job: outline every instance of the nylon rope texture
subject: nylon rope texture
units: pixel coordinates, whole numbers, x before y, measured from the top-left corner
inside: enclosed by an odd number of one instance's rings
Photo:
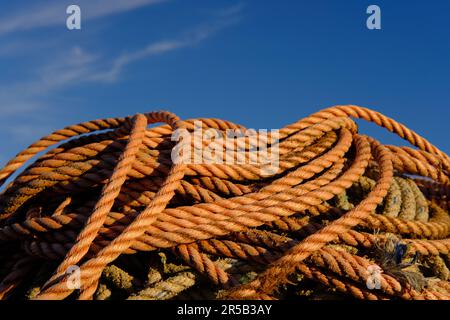
[[[346,104],[325,109],[278,130],[277,135],[256,133],[255,137],[233,138],[220,145],[217,139],[209,145],[241,151],[231,164],[221,152],[219,162],[173,161],[174,152],[205,148],[205,142],[197,143],[183,137],[177,143],[173,134],[182,131],[195,138],[200,127],[205,132],[246,132],[246,127],[224,120],[207,118],[182,120],[170,112],[159,111],[122,118],[101,119],[73,125],[57,131],[35,142],[7,163],[0,171],[0,185],[4,187],[0,197],[0,298],[5,299],[220,299],[281,299],[295,295],[305,298],[327,298],[352,297],[360,299],[450,300],[450,249],[449,182],[450,158],[430,142],[402,124],[373,110]],[[370,121],[396,134],[414,147],[385,145],[373,138],[360,133],[354,118]],[[256,141],[266,143],[268,151],[278,151],[277,168],[269,173],[263,171],[265,164],[251,162]],[[12,180],[11,176],[29,162],[33,161]]]

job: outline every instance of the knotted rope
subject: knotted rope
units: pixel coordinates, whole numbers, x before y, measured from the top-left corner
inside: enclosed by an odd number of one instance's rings
[[[70,126],[44,137],[21,152],[0,170],[0,187],[29,160],[46,150],[6,186],[0,196],[0,297],[46,299],[102,299],[115,298],[111,283],[128,299],[161,299],[210,296],[225,299],[279,299],[290,293],[299,277],[315,290],[335,292],[361,299],[450,299],[449,266],[449,230],[450,158],[425,139],[403,125],[377,112],[357,106],[336,106],[318,112],[279,130],[277,136],[257,133],[255,137],[234,138],[221,144],[215,140],[209,145],[224,151],[219,162],[204,161],[199,163],[185,157],[179,163],[173,159],[174,151],[198,150],[206,146],[204,140],[199,144],[183,137],[176,143],[173,135],[180,130],[195,138],[199,124],[203,131],[214,130],[226,136],[229,129],[241,133],[247,130],[243,126],[219,119],[195,119],[183,121],[170,112],[152,112],[131,117],[97,120]],[[400,136],[416,148],[383,145],[373,138],[360,134],[353,117],[373,122]],[[278,150],[277,169],[269,174],[264,170],[266,164],[251,162],[257,141],[266,143],[267,151]],[[179,271],[167,273],[156,253],[166,253],[180,265]],[[232,163],[226,161],[226,149],[241,150]],[[78,272],[79,287],[67,285],[74,279],[73,266]],[[117,267],[116,263],[123,264],[133,275]],[[143,274],[150,269],[148,280],[142,280]],[[166,124],[147,128],[158,121]]]

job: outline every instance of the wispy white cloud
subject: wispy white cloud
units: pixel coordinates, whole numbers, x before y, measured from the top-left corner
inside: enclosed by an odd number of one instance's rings
[[[164,40],[154,43],[150,43],[145,47],[136,51],[123,54],[113,60],[109,69],[92,75],[90,80],[97,80],[109,82],[116,81],[119,75],[127,65],[152,56],[159,55],[183,48],[193,46],[212,36],[220,30],[226,27],[236,23],[241,19],[241,13],[244,7],[244,3],[238,3],[238,4],[230,6],[216,12],[217,19],[212,23],[200,26],[187,32],[175,39]]]
[[[77,84],[90,75],[93,62],[99,57],[84,52],[80,47],[74,47],[63,55],[55,57],[49,63],[34,71],[35,77],[29,80],[2,86],[0,88],[0,112],[5,116],[25,113],[37,109],[42,105],[46,95],[61,88],[63,88],[71,84]]]
[[[235,4],[228,7],[222,8],[223,9],[217,11],[216,14],[218,16],[226,18],[233,16],[238,16],[244,9],[246,5],[246,3],[244,2],[239,2]]]
[[[34,76],[29,80],[0,87],[0,112],[4,115],[17,115],[41,108],[45,105],[49,97],[59,90],[82,84],[96,82],[105,84],[121,80],[120,76],[125,70],[128,65],[153,56],[165,54],[180,49],[194,46],[209,38],[224,28],[236,23],[240,20],[240,12],[244,6],[240,5],[224,9],[214,17],[213,21],[182,32],[178,36],[150,43],[144,47],[110,57],[99,54],[92,54],[78,46],[74,46],[62,54],[55,56],[46,64],[34,70]],[[142,4],[145,0],[139,0]],[[139,1],[134,0],[135,4]]]
[[[72,83],[77,84],[88,77],[92,71],[93,65],[98,60],[99,56],[88,53],[81,48],[82,47],[75,46],[66,54],[56,59],[38,70],[39,79],[38,82],[38,88],[39,92],[45,92],[65,86]]]
[[[0,35],[42,27],[46,27],[60,24],[65,26],[65,19],[67,18],[66,9],[71,3],[67,1],[45,1],[38,4],[23,6],[15,12],[7,12],[0,16]],[[112,15],[136,9],[140,7],[151,5],[167,1],[167,0],[79,0],[75,3],[80,6],[82,14],[83,21]]]
[[[180,49],[194,46],[210,37],[223,28],[237,22],[237,19],[227,17],[227,19],[218,21],[213,24],[199,27],[195,29],[185,33],[177,38],[173,39],[163,40],[149,44],[145,47],[132,52],[125,53],[112,60],[111,66],[107,69],[93,74],[88,80],[111,82],[116,81],[121,73],[127,65],[134,63],[140,60],[167,53]]]

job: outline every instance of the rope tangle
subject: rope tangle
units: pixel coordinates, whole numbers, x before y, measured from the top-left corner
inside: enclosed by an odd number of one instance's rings
[[[280,129],[277,135],[236,136],[222,145],[218,139],[210,141],[221,161],[194,161],[184,150],[198,151],[208,144],[184,137],[176,143],[173,135],[181,130],[194,138],[199,127],[204,131],[213,130],[227,136],[229,130],[242,134],[247,128],[221,119],[195,119],[183,121],[169,111],[152,112],[131,117],[96,120],[66,127],[35,142],[7,163],[0,171],[0,237],[0,298],[65,299],[110,299],[117,297],[132,299],[169,299],[211,296],[222,299],[281,299],[304,282],[315,290],[362,299],[450,299],[449,264],[450,244],[449,231],[450,157],[418,134],[392,119],[370,109],[349,105],[328,108]],[[360,134],[352,117],[370,121],[400,136],[415,147],[386,146],[371,137]],[[278,151],[277,170],[267,174],[249,151],[258,149],[260,142],[266,143],[268,151]],[[174,272],[166,273],[167,265],[161,270],[158,255],[165,251],[173,261],[182,265]],[[46,151],[6,185],[9,178],[42,151]],[[226,151],[230,146],[239,151],[233,163],[228,162]],[[77,271],[79,286],[68,285],[74,278],[73,270]],[[173,161],[173,155],[180,150],[184,161]],[[147,125],[161,122],[165,124],[151,127]],[[125,272],[115,263],[124,264]]]

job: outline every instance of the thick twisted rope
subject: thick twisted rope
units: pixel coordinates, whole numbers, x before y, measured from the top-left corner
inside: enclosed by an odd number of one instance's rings
[[[37,154],[55,145],[16,177],[0,194],[0,260],[0,297],[14,297],[15,288],[29,279],[35,265],[47,260],[56,260],[59,264],[52,276],[38,287],[33,283],[33,299],[65,299],[75,290],[67,284],[72,276],[67,270],[75,266],[80,270],[79,299],[112,298],[115,291],[104,284],[101,276],[113,261],[127,260],[128,255],[143,252],[153,257],[157,250],[169,249],[169,253],[192,268],[192,272],[170,276],[155,284],[126,286],[131,299],[173,298],[197,283],[208,282],[220,291],[219,298],[250,299],[273,299],[284,285],[290,283],[292,274],[300,273],[307,279],[360,299],[449,299],[445,262],[450,250],[449,183],[450,159],[445,153],[405,126],[372,110],[355,106],[337,106],[321,111],[268,135],[245,136],[245,127],[217,119],[195,119],[182,121],[169,112],[153,112],[132,117],[97,120],[67,127],[41,139],[17,155],[0,172],[0,184],[4,184],[10,176]],[[419,253],[439,281],[426,280],[430,287],[416,289],[400,277],[405,271],[389,273],[388,266],[377,260],[377,250],[393,233],[408,247],[409,254]],[[352,117],[371,121],[399,135],[417,148],[384,146],[374,139],[360,134]],[[264,167],[250,151],[260,148],[259,142],[266,144],[268,152],[279,151],[278,166],[274,172],[262,174]],[[192,138],[203,138],[198,129],[213,130],[227,136],[227,130],[234,129],[234,138],[209,142],[182,139],[178,144],[173,135],[181,130]],[[256,276],[234,275],[219,261],[214,261],[216,255],[250,263],[245,269],[256,272]],[[371,276],[367,270],[375,263],[382,271],[380,289],[372,290],[365,286]],[[192,160],[207,146],[223,151],[220,164],[208,154],[199,164]],[[173,152],[190,149],[195,153],[180,163],[174,163]],[[228,164],[225,156],[230,148],[239,151]],[[147,123],[165,122],[165,125],[147,128]],[[335,245],[351,248],[351,252],[333,249]]]
[[[78,234],[75,243],[59,266],[54,275],[49,281],[49,283],[62,276],[71,265],[77,264],[88,251],[91,244],[97,235],[99,229],[104,223],[107,214],[111,209],[117,196],[120,192],[121,188],[127,177],[127,174],[133,163],[137,152],[142,142],[147,124],[147,120],[144,115],[138,114],[133,120],[133,127],[130,134],[129,141],[123,153],[119,159],[115,170],[109,181],[103,189],[100,197],[86,223],[86,227]]]

